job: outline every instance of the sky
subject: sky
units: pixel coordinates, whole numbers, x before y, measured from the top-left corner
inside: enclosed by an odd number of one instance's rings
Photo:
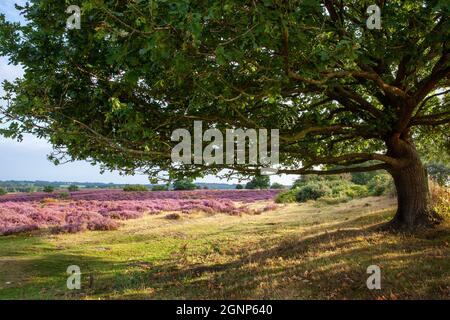
[[[51,153],[52,149],[50,144],[43,140],[38,139],[30,135],[26,135],[23,141],[20,142],[0,136],[0,180],[28,180],[33,181],[37,180],[54,181],[81,182],[98,182],[126,184],[145,184],[149,183],[147,176],[138,174],[134,176],[122,176],[117,172],[106,172],[101,175],[99,166],[93,166],[89,163],[84,161],[77,161],[56,166],[47,159],[47,155]],[[22,76],[23,72],[21,67],[8,64],[8,57],[0,57],[0,83],[6,80],[12,81],[17,78]],[[26,23],[19,13],[14,7],[14,3],[23,4],[27,1],[21,0],[0,0],[0,13],[5,14],[8,21],[16,21],[22,23]],[[288,185],[292,184],[296,177],[283,175],[284,176],[272,176],[270,181]],[[237,183],[236,180],[225,181],[215,176],[208,176],[196,182],[221,183]],[[3,90],[0,85],[0,97],[3,96]]]

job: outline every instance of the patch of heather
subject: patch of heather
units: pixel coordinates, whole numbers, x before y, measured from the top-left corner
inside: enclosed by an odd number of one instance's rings
[[[271,200],[281,191],[277,190],[206,190],[184,191],[130,192],[124,192],[121,190],[111,190],[83,190],[70,193],[70,199],[75,200],[117,201],[133,200],[131,201],[142,200],[161,200],[165,199],[170,200],[195,199],[202,200],[208,199],[223,200],[229,200],[238,202],[251,203],[256,201]],[[54,198],[59,199],[59,194],[56,192],[52,194],[47,193],[11,194],[0,196],[0,203],[9,202],[31,202]]]
[[[252,212],[247,204],[263,200],[272,200],[277,192],[272,190],[262,191],[215,191],[203,190],[188,192],[159,192],[127,193],[115,190],[83,191],[73,193],[70,200],[56,200],[48,195],[17,195],[1,197],[0,204],[0,235],[6,235],[40,229],[49,229],[55,232],[66,232],[73,233],[88,230],[114,230],[121,226],[121,221],[140,218],[147,214],[158,214],[162,212],[181,212],[187,215],[194,212],[219,213],[234,215],[239,215]],[[262,211],[273,210],[270,205]]]

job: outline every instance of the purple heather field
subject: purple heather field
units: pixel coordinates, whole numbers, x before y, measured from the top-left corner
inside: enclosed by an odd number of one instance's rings
[[[277,207],[272,201],[279,191],[273,190],[208,190],[186,191],[138,192],[124,192],[120,190],[81,190],[83,191],[72,192],[67,199],[60,199],[60,193],[53,193],[11,194],[0,197],[0,235],[8,235],[40,229],[49,229],[52,233],[67,232],[73,233],[88,230],[114,230],[120,227],[122,220],[142,218],[145,214],[157,214],[167,212],[178,212],[185,214],[196,212],[219,213],[234,215],[255,212],[249,205],[261,201],[270,201],[265,206],[257,211],[259,213],[271,210]]]

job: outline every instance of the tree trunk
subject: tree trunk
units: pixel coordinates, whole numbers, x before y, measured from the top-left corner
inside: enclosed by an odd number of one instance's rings
[[[389,171],[393,178],[396,187],[398,208],[394,218],[390,223],[388,227],[399,230],[413,230],[419,227],[435,225],[439,220],[439,218],[429,205],[429,198],[428,175],[412,142],[403,140],[401,143],[401,153],[398,158],[403,165],[399,168],[393,168]],[[392,150],[388,153],[393,154]]]

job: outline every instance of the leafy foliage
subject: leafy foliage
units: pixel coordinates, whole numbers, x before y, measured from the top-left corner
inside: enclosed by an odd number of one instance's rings
[[[445,187],[440,186],[440,185],[433,181],[430,181],[430,186],[431,204],[432,208],[442,217],[446,218],[450,218],[450,189]]]
[[[365,185],[376,176],[380,174],[382,172],[380,171],[373,171],[371,172],[365,172],[351,173],[351,181],[356,184],[363,185]]]
[[[297,189],[292,189],[290,190],[279,193],[276,197],[275,200],[276,203],[292,203],[296,202],[296,199]]]
[[[66,192],[62,192],[58,194],[58,197],[61,199],[69,199],[70,197],[70,193]]]
[[[368,1],[348,0],[344,6],[335,1],[209,1],[105,1],[87,0],[82,3],[82,30],[65,30],[67,2],[58,0],[32,1],[20,9],[29,22],[26,26],[8,22],[0,15],[0,54],[8,55],[13,63],[24,65],[25,78],[4,85],[8,102],[2,121],[10,125],[0,132],[6,136],[20,139],[23,133],[29,132],[49,140],[55,149],[52,159],[57,163],[63,158],[88,160],[94,163],[102,163],[105,169],[118,169],[127,174],[139,170],[155,178],[168,171],[171,176],[197,176],[218,172],[228,166],[180,165],[172,163],[170,156],[173,145],[169,139],[174,129],[183,128],[192,129],[194,119],[203,120],[205,124],[223,130],[227,128],[280,128],[282,173],[314,173],[317,164],[342,166],[349,170],[400,169],[398,159],[404,156],[395,147],[409,145],[413,139],[423,148],[433,148],[448,151],[449,96],[448,92],[449,54],[449,8],[446,0],[427,0],[381,1],[383,30],[368,30],[365,23]],[[235,165],[230,168],[242,174],[254,175],[260,167],[251,165]],[[366,164],[373,161],[377,164],[351,168],[355,163]]]
[[[335,204],[348,201],[352,199],[371,196],[392,195],[395,191],[392,179],[387,173],[380,173],[374,176],[364,185],[357,184],[351,181],[349,176],[340,176],[329,177],[313,176],[303,177],[295,182],[294,186],[291,190],[278,194],[276,198],[277,203],[305,202],[309,200],[319,200],[327,204]]]
[[[71,185],[68,187],[68,191],[70,192],[74,192],[79,191],[79,187],[76,185]]]
[[[43,189],[43,191],[47,193],[51,193],[54,192],[55,188],[52,186],[45,186]]]
[[[279,183],[274,183],[269,187],[272,189],[286,189],[286,186],[283,185]]]
[[[377,196],[389,194],[395,194],[395,188],[391,177],[387,174],[380,174],[375,176],[368,182],[367,186],[369,191],[371,195]]]
[[[450,184],[450,167],[445,165],[441,163],[431,163],[426,166],[427,171],[430,177],[441,186],[449,186]]]
[[[123,188],[123,191],[128,192],[144,192],[149,191],[147,187],[142,185],[128,185]]]
[[[299,202],[305,202],[309,200],[316,200],[328,194],[331,194],[331,189],[327,186],[324,184],[320,183],[316,183],[314,184],[308,184],[298,189],[296,195],[296,200]]]
[[[155,185],[154,187],[153,185],[151,190],[154,191],[168,191],[169,189],[167,185]]]
[[[180,179],[175,181],[173,184],[173,189],[176,190],[193,190],[197,189],[197,186],[194,184],[192,179],[184,178],[185,179]]]
[[[258,176],[253,177],[253,179],[246,184],[245,189],[269,189],[270,185],[270,177],[268,176],[256,175]]]
[[[7,194],[7,192],[4,188],[0,187],[0,196]]]

